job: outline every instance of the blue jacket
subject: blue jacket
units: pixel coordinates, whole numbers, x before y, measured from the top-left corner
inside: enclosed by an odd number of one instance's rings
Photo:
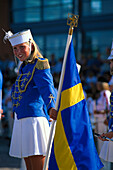
[[[14,85],[12,87],[12,96],[13,108],[13,112],[16,112],[18,120],[19,119],[29,117],[41,117],[39,116],[47,117],[46,114],[48,110],[52,107],[55,107],[56,96],[54,87],[53,80],[52,76],[50,72],[50,68],[48,62],[48,60],[43,58],[36,58],[33,62],[25,64],[25,63],[22,64],[19,70],[19,74],[16,80]],[[45,111],[45,106],[46,104],[47,111]],[[51,97],[51,96],[54,98],[53,100]]]
[[[110,116],[108,126],[109,124],[109,130],[112,131],[113,131],[113,90],[110,97]]]

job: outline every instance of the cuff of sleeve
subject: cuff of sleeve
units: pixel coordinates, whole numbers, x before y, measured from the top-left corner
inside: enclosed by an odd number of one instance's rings
[[[53,103],[52,103],[48,106],[47,111],[49,115],[49,111],[51,108],[55,108],[55,104]]]

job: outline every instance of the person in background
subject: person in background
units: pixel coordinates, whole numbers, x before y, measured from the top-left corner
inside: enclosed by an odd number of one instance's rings
[[[3,80],[3,76],[1,70],[0,72],[0,135],[1,137],[3,133],[2,124],[1,120],[3,115],[2,116],[3,111],[2,106],[2,90]]]
[[[112,93],[113,87],[113,76],[112,76],[109,82],[109,88]]]
[[[6,114],[7,118],[8,126],[8,130],[7,139],[9,139],[10,140],[12,135],[13,123],[14,119],[13,121],[13,114],[12,109],[13,111],[12,107],[13,109],[12,105],[11,96],[11,89],[12,85],[11,81],[8,81],[6,84],[6,86],[4,92],[4,103],[3,108]]]
[[[106,141],[103,145],[100,153],[100,157],[106,161],[113,162],[113,142],[109,141],[105,138],[103,138],[103,136],[106,137],[111,138],[109,139],[113,138],[113,91],[111,92],[110,103],[110,116],[109,120],[108,125],[109,128],[107,133],[102,133],[98,138],[102,141]],[[110,63],[110,74],[113,75],[113,41],[112,43],[112,47],[110,57],[109,55],[108,59]]]
[[[49,61],[51,70],[52,75],[53,75],[55,71],[55,67],[57,62],[55,58],[56,58],[54,53],[52,53],[50,57],[52,57],[50,59],[50,63]]]
[[[93,117],[92,118],[94,119],[92,119],[94,123],[94,132],[97,133],[107,132],[107,127],[104,123],[104,119],[105,120],[109,110],[110,104],[110,94],[111,94],[109,90],[109,86],[108,83],[104,82],[102,82],[98,81],[96,84],[96,91],[94,97],[93,95],[93,99],[90,104],[90,113]],[[97,140],[98,152],[100,152],[102,145],[102,140],[101,142],[98,138]]]
[[[50,118],[56,120],[57,116],[57,111],[53,108],[55,108],[55,104],[56,98],[54,85],[52,76],[50,72],[50,67],[47,59],[42,56],[33,38],[30,29],[25,31],[19,32],[13,35],[9,30],[5,35],[4,40],[9,40],[12,46],[14,55],[16,57],[22,62],[21,66],[20,66],[18,75],[14,85],[12,87],[12,91],[11,95],[13,104],[14,119],[14,123],[11,142],[9,154],[14,157],[24,158],[26,164],[27,170],[42,170],[43,168],[45,158],[46,154],[47,144],[50,130],[48,117],[47,112],[50,116]]]
[[[113,76],[112,76],[108,84],[109,84],[109,88],[110,92],[112,92],[113,86]],[[110,112],[109,112],[104,122],[105,125],[108,126],[108,124],[110,117]]]
[[[86,100],[88,111],[89,113],[92,126],[93,133],[94,133],[95,127],[95,123],[94,114],[93,105],[92,105],[94,98],[94,96],[91,90],[88,90],[87,92],[87,96]]]

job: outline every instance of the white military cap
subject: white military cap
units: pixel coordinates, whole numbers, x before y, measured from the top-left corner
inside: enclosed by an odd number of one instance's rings
[[[109,57],[108,56],[108,60],[109,60],[113,59],[113,40],[112,42],[111,53]]]
[[[32,39],[33,39],[30,29],[28,29],[28,30],[16,33],[17,34],[12,34],[11,31],[5,32],[6,36],[5,34],[4,40],[7,40],[7,38],[10,42],[12,46],[13,46],[23,43],[30,41]]]

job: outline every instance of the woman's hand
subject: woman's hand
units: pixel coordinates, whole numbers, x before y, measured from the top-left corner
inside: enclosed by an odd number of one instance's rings
[[[57,112],[54,108],[50,108],[49,113],[50,118],[54,120],[58,119],[57,118]]]
[[[106,139],[102,138],[103,136],[107,137],[111,139],[113,136],[113,132],[111,132],[113,131],[109,132],[105,134],[104,133],[99,137],[98,138],[103,141],[109,141]]]

